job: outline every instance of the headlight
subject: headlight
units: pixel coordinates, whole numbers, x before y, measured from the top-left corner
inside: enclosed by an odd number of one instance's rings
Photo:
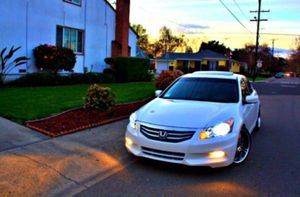
[[[199,139],[201,140],[211,138],[213,137],[224,136],[231,132],[233,127],[234,121],[233,119],[230,119],[225,122],[222,122],[212,127],[207,128],[200,132]]]
[[[136,121],[137,121],[136,114],[137,113],[132,113],[129,118],[129,123],[131,127],[135,130],[138,130],[138,125]]]

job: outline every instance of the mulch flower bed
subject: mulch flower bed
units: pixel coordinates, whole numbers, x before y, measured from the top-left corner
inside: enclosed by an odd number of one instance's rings
[[[147,100],[125,104],[115,105],[110,112],[100,112],[96,110],[80,108],[64,112],[58,115],[38,120],[30,121],[26,121],[25,125],[30,128],[53,137],[55,137],[71,133],[88,128],[90,128],[110,123],[119,120],[124,119],[129,117],[129,115],[145,104],[152,99],[147,99]]]

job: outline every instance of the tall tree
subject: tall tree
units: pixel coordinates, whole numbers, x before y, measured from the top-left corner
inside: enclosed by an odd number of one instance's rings
[[[260,46],[258,56],[260,58],[258,59],[262,61],[262,70],[267,71],[271,71],[278,70],[278,68],[273,68],[278,66],[277,65],[277,64],[283,65],[283,61],[281,59],[280,61],[275,58],[274,59],[276,61],[273,61],[273,58],[270,48],[269,49],[268,45],[264,44],[265,45]],[[245,62],[249,65],[247,66],[255,65],[255,45],[247,44],[246,44],[244,48],[240,49],[235,49],[232,53],[232,58],[239,61],[244,62]],[[254,69],[252,68],[251,68],[252,70]]]
[[[163,46],[161,53],[171,52],[175,52],[177,48],[182,46],[185,45],[184,38],[184,36],[183,35],[179,36],[175,36],[170,29],[165,26],[160,29],[160,34],[158,42]]]
[[[165,26],[160,29],[159,33],[159,37],[157,40],[150,42],[149,36],[147,33],[146,29],[141,25],[140,24],[136,25],[135,24],[131,26],[136,32],[138,35],[137,45],[147,54],[151,57],[158,57],[163,55],[164,53],[169,52],[175,52],[176,50],[180,50],[188,52],[192,52],[192,48],[188,46],[184,35],[179,35],[181,36],[174,35],[171,29]]]
[[[218,42],[220,41],[212,40],[207,43],[203,42],[202,43],[200,47],[200,51],[203,50],[211,50],[218,53],[226,55],[227,51],[230,50],[229,48],[224,45],[225,44]]]
[[[296,49],[292,51],[291,55],[289,57],[288,63],[288,67],[289,71],[296,71],[299,75],[300,73],[300,38],[299,36],[296,40]]]
[[[145,53],[148,53],[149,47],[149,35],[148,35],[146,30],[142,25],[138,24],[133,24],[132,27],[137,34],[138,35],[137,44]]]

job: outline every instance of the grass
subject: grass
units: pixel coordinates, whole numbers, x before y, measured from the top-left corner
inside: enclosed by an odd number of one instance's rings
[[[258,81],[262,81],[267,79],[270,77],[265,77],[257,76],[255,79],[256,83]],[[251,75],[250,77],[249,75],[248,80],[252,82],[253,81]]]
[[[0,89],[0,116],[4,117],[19,123],[23,123],[28,120],[32,120],[49,116],[73,108],[82,106],[83,102],[83,98],[86,94],[86,91],[89,86],[87,83],[83,85],[62,86],[52,87],[39,87],[17,88],[6,88]],[[141,100],[149,97],[153,95],[155,90],[154,85],[150,82],[140,82],[138,83],[116,84],[102,84],[100,85],[110,87],[116,95],[116,99],[117,103],[124,103]]]
[[[259,76],[257,77],[256,77],[255,81],[262,81],[268,79],[268,77],[263,77]]]

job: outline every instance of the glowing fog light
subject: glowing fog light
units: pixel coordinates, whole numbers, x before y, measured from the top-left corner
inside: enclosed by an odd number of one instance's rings
[[[208,155],[208,157],[212,159],[217,158],[221,158],[225,156],[225,152],[223,151],[213,151],[215,152],[210,152]]]

